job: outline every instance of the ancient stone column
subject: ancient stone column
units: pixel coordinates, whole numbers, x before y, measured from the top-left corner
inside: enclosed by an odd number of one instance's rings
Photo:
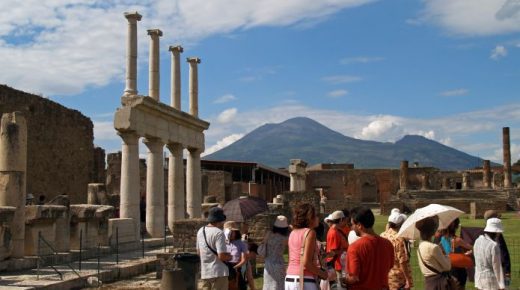
[[[426,190],[429,189],[429,176],[428,172],[424,172],[422,176],[422,184],[421,188],[422,190]]]
[[[470,187],[470,176],[468,172],[464,172],[462,175],[462,190],[468,190]]]
[[[27,127],[26,120],[21,112],[15,112],[13,113],[6,113],[1,116],[0,127],[0,206],[10,206],[16,208],[11,226],[12,242],[12,258],[23,258],[25,249],[25,211],[26,189],[27,151]]]
[[[189,152],[187,162],[187,175],[186,179],[187,203],[187,211],[190,218],[201,218],[201,205],[202,201],[201,184],[201,176],[200,157],[201,151],[198,149],[189,149]]]
[[[490,160],[484,160],[483,163],[483,184],[484,188],[491,188],[491,177],[490,164]]]
[[[300,159],[292,159],[291,158],[289,167],[290,181],[290,191],[305,191],[306,189],[306,171],[307,163],[304,161]]]
[[[509,127],[503,127],[503,153],[504,175],[504,188],[511,188],[512,186],[511,160],[510,144],[510,140]]]
[[[442,189],[446,190],[450,189],[450,179],[446,177],[443,177],[442,182]]]
[[[160,139],[153,138],[146,138],[143,143],[149,148],[147,159],[146,202],[146,229],[148,234],[153,238],[160,238],[164,237],[165,221],[165,216],[164,212],[165,208],[164,197],[164,180],[163,149],[164,145]]]
[[[149,53],[149,96],[155,100],[159,102],[160,100],[160,77],[159,73],[160,67],[159,38],[163,35],[161,30],[157,29],[151,29],[146,31],[149,33],[147,34],[151,36],[150,42]]]
[[[186,218],[185,217],[185,203],[184,180],[183,150],[182,144],[174,144],[174,143],[166,145],[170,151],[168,174],[168,224],[170,231],[173,231],[174,221]]]
[[[408,162],[407,160],[403,160],[400,164],[400,180],[399,178],[400,186],[400,191],[406,191],[408,188]]]
[[[119,134],[123,140],[122,149],[121,172],[120,199],[120,218],[132,218],[135,223],[136,234],[135,238],[139,241],[140,235],[140,186],[139,163],[139,148],[138,143],[139,137],[137,134],[129,132],[127,133],[123,133],[119,132]]]
[[[183,51],[182,46],[178,45],[176,46],[170,46],[169,49],[172,53],[171,58],[171,106],[176,109],[181,110],[181,84],[180,61],[180,55]]]
[[[140,21],[142,17],[139,13],[135,12],[128,12],[123,13],[128,21],[128,28],[126,68],[126,80],[125,85],[124,96],[137,95],[137,56],[138,52],[137,39],[137,21]]]
[[[198,65],[201,61],[200,58],[195,57],[186,58],[188,62],[190,66],[189,81],[189,112],[193,117],[198,117]]]

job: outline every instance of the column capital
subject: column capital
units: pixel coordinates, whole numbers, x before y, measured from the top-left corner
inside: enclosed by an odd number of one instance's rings
[[[141,15],[136,11],[132,12],[125,12],[124,14],[125,18],[129,20],[130,21],[140,21],[142,19],[142,15]]]
[[[125,144],[130,145],[134,145],[138,144],[139,136],[136,132],[131,131],[127,132],[120,132],[118,131],[117,133],[123,140]]]
[[[201,63],[201,59],[197,57],[188,57],[187,60],[188,63],[193,64],[197,64]]]
[[[180,45],[173,45],[169,46],[169,51],[170,51],[175,54],[176,53],[182,53],[183,51],[183,47]]]
[[[164,146],[164,144],[161,139],[157,138],[152,138],[148,137],[143,139],[143,143],[149,148],[151,152],[154,152],[161,151]]]
[[[163,34],[161,30],[159,29],[148,29],[147,31],[148,35],[153,36],[151,37],[155,36],[159,36],[159,37],[163,36]]]
[[[179,143],[168,143],[170,144],[166,144],[166,146],[169,150],[169,151],[173,153],[175,151],[180,149],[184,149],[184,148],[183,144]]]
[[[200,155],[203,151],[202,149],[198,148],[187,148],[187,150],[188,150],[190,154],[198,154]]]

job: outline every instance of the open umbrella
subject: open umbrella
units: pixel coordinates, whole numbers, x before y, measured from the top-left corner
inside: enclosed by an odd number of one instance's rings
[[[242,222],[260,213],[267,211],[268,207],[267,202],[263,199],[255,197],[248,196],[244,196],[233,200],[231,200],[224,204],[223,210],[227,220]]]
[[[439,229],[445,229],[451,222],[464,213],[464,212],[453,207],[437,204],[431,204],[427,206],[418,209],[411,215],[408,218],[403,224],[398,232],[398,236],[410,239],[418,239],[420,236],[419,230],[417,230],[415,226],[417,222],[426,218],[435,216],[436,214],[439,218]]]

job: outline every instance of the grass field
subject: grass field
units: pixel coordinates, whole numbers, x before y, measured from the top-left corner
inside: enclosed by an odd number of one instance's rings
[[[504,227],[504,236],[507,243],[510,254],[511,262],[511,269],[512,283],[509,289],[520,290],[520,218],[518,214],[514,213],[507,213],[502,215],[502,220]],[[420,271],[415,250],[412,250],[411,264],[412,264],[414,282],[415,286],[414,289],[423,289],[423,277]],[[461,222],[461,227],[485,227],[485,220],[481,219],[470,219],[468,215],[464,215],[460,218]],[[381,216],[377,215],[374,230],[378,233],[384,231],[388,216]],[[262,289],[263,277],[258,277],[255,281],[256,289]],[[465,289],[474,289],[473,283],[468,282]],[[262,265],[258,265],[261,274],[263,272]]]

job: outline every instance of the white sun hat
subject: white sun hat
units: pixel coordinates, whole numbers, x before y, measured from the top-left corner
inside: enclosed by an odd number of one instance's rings
[[[484,232],[498,233],[502,233],[503,231],[503,226],[500,218],[491,218],[487,220],[485,230],[484,228]]]
[[[275,222],[274,221],[274,226],[280,228],[287,228],[288,226],[287,217],[283,216],[284,215],[279,215],[278,217],[277,215]]]

